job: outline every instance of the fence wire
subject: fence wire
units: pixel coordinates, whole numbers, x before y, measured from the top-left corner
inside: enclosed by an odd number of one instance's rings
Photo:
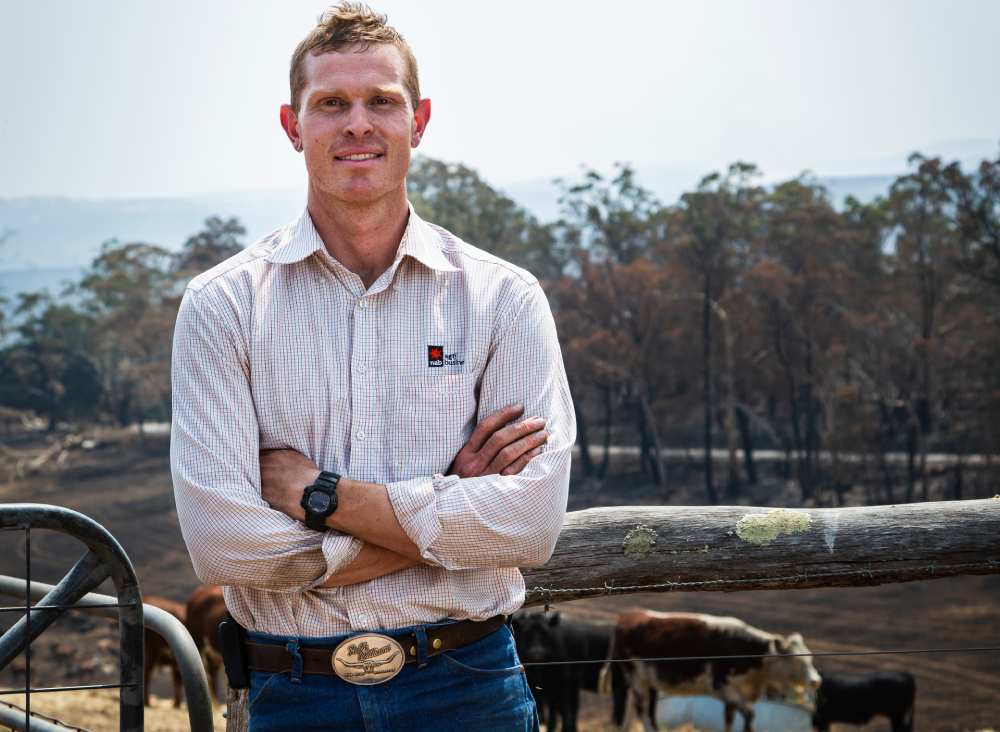
[[[588,659],[561,661],[535,662],[523,662],[523,666],[546,666],[619,663],[636,661],[659,662],[678,662],[761,659],[774,658],[774,654],[746,654],[740,655],[688,656],[625,657],[621,658],[592,660]],[[909,649],[893,649],[862,651],[824,652],[780,654],[782,658],[801,657],[813,658],[832,657],[854,657],[884,655],[992,653],[1000,652],[1000,646],[990,647]]]
[[[616,585],[609,583],[600,586],[565,588],[530,587],[526,592],[544,601],[544,612],[548,611],[558,595],[572,595],[576,598],[608,596],[646,592],[682,591],[715,586],[728,586],[751,583],[800,583],[828,578],[861,577],[871,579],[879,575],[898,573],[899,569],[882,569],[866,567],[861,569],[816,573],[802,572],[792,575],[746,578],[727,578],[710,580],[666,581],[660,583],[637,585]],[[783,657],[806,656],[814,658],[887,655],[981,653],[1000,653],[1000,645],[984,647],[960,648],[890,649],[866,651],[819,652],[805,654],[782,654]],[[623,658],[592,660],[586,659],[566,661],[534,662],[523,663],[524,667],[591,664],[612,662],[617,663],[636,661],[667,662],[690,661],[746,660],[768,658],[767,654],[752,655],[629,657]],[[989,559],[982,561],[946,565],[949,570],[957,569],[968,570],[972,573],[1000,573],[1000,561]],[[913,570],[933,578],[938,570],[936,564]]]
[[[791,585],[831,578],[858,577],[872,579],[880,575],[899,574],[899,568],[866,568],[859,569],[810,573],[804,570],[796,574],[779,576],[761,577],[727,578],[708,580],[666,581],[659,583],[636,585],[617,585],[606,583],[600,586],[564,588],[549,588],[541,586],[534,586],[527,590],[528,594],[543,601],[546,608],[561,595],[574,595],[572,599],[620,594],[663,591],[679,591],[718,586],[735,586],[743,584],[787,583]],[[964,570],[971,574],[1000,574],[1000,561],[988,559],[981,561],[946,565],[950,576],[955,574],[952,570]],[[913,568],[913,572],[927,575],[928,580],[934,578],[939,568],[933,563],[925,567]],[[751,591],[766,589],[758,587],[745,590]]]

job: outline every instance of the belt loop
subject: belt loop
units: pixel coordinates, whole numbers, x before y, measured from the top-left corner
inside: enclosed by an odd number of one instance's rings
[[[292,683],[301,684],[303,673],[303,658],[299,650],[299,643],[297,638],[288,642],[286,646],[286,650],[292,657],[292,665],[290,679]]]
[[[414,634],[416,639],[417,657],[417,664],[418,668],[422,668],[428,664],[427,660],[428,640],[425,626],[421,625],[415,627]]]

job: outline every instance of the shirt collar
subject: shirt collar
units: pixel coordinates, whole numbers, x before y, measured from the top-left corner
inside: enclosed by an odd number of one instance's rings
[[[441,237],[424,221],[418,215],[409,203],[409,218],[395,258],[396,262],[409,255],[431,269],[446,272],[458,271],[457,267],[453,266],[444,255],[441,248]],[[271,252],[265,257],[267,261],[277,264],[289,264],[301,261],[316,252],[324,248],[324,243],[314,225],[308,209],[304,209],[299,218],[281,230]]]
[[[410,203],[408,223],[397,253],[396,260],[408,255],[416,259],[430,269],[445,272],[458,272],[458,268],[451,264],[443,254],[440,235],[418,216]]]

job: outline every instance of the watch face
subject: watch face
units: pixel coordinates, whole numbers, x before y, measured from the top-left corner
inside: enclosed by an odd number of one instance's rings
[[[317,513],[322,513],[328,510],[331,502],[331,498],[328,494],[318,490],[314,490],[308,497],[308,504],[310,511]]]

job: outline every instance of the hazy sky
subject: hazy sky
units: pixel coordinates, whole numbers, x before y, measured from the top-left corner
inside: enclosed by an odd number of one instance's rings
[[[859,172],[865,161],[937,142],[964,139],[1000,139],[999,47],[1000,1],[772,0],[657,2],[388,0],[374,4],[408,37],[420,64],[423,92],[433,100],[433,119],[420,151],[433,156],[468,163],[499,184],[571,174],[583,163],[600,167],[620,159],[644,166],[707,170],[737,159],[756,161],[770,174]],[[168,195],[303,186],[304,173],[278,125],[278,109],[287,96],[287,63],[292,49],[328,3],[309,1],[0,0],[0,196],[51,194],[94,197]]]

